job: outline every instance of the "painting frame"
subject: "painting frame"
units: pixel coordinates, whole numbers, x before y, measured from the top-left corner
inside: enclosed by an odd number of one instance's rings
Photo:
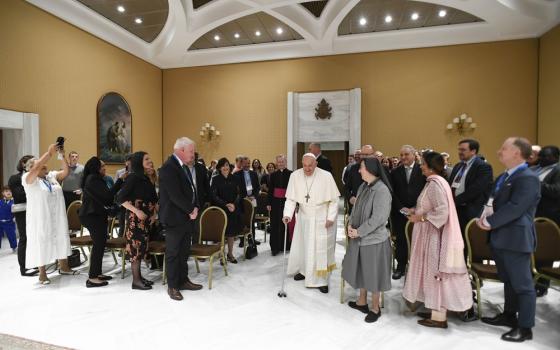
[[[130,106],[125,98],[119,92],[111,91],[102,95],[97,104],[96,113],[96,125],[97,155],[104,163],[117,165],[125,163],[126,155],[132,152],[132,112]]]

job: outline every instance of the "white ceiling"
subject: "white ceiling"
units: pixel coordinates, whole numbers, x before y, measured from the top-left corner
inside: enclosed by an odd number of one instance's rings
[[[146,42],[100,14],[75,0],[25,0],[88,32],[161,68],[173,68],[305,57],[423,47],[507,40],[538,37],[560,22],[560,0],[423,0],[423,2],[454,8],[481,18],[483,22],[367,33],[338,36],[339,25],[361,0],[330,0],[318,19],[299,4],[305,0],[215,0],[194,10],[191,0],[169,0],[169,12],[166,23],[158,37],[150,43]],[[222,47],[205,50],[188,50],[198,39],[215,29],[229,22],[261,12],[271,16],[291,27],[303,40],[280,41],[265,44]]]

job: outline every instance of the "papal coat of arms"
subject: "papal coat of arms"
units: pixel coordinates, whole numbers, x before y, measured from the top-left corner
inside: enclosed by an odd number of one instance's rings
[[[324,98],[320,101],[320,102],[315,109],[315,116],[317,120],[322,119],[322,120],[326,119],[330,119],[332,116],[332,109],[329,104]]]

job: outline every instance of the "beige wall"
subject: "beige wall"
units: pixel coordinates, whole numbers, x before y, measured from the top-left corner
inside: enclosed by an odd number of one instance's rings
[[[161,99],[162,74],[161,70],[71,25],[56,18],[21,0],[1,0],[0,5],[0,101],[0,108],[28,112],[38,113],[40,117],[40,148],[42,153],[60,135],[67,137],[67,149],[79,151],[83,163],[96,152],[96,107],[99,99],[105,92],[116,91],[123,95],[131,106],[133,122],[133,148],[147,150],[158,165],[161,161],[162,110]],[[55,161],[51,161],[51,167],[59,166]]]
[[[506,137],[512,135],[523,135],[535,142],[537,133],[538,40],[533,39],[514,41],[311,58],[266,62],[163,70],[163,153],[171,149],[173,140],[182,134],[199,140],[198,131],[204,122],[214,123],[223,135],[219,143],[199,144],[201,155],[208,159],[224,155],[232,158],[240,152],[267,162],[276,154],[286,152],[286,138],[287,92],[292,91],[312,91],[362,88],[362,143],[372,143],[387,154],[397,154],[401,144],[410,143],[418,147],[430,146],[440,150],[450,151],[456,162],[455,147],[461,136],[445,133],[445,126],[456,115],[466,111],[480,126],[471,136],[480,140],[483,153],[498,167],[495,151]]]
[[[538,142],[542,145],[560,145],[560,26],[557,26],[540,38],[540,52],[539,59],[540,63],[539,80],[539,105]]]

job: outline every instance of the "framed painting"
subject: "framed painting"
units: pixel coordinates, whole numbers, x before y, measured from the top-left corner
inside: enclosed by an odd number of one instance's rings
[[[125,99],[119,94],[115,92],[109,92],[101,97],[97,106],[97,133],[98,157],[107,164],[124,164],[126,155],[132,151],[132,117],[130,107]]]

